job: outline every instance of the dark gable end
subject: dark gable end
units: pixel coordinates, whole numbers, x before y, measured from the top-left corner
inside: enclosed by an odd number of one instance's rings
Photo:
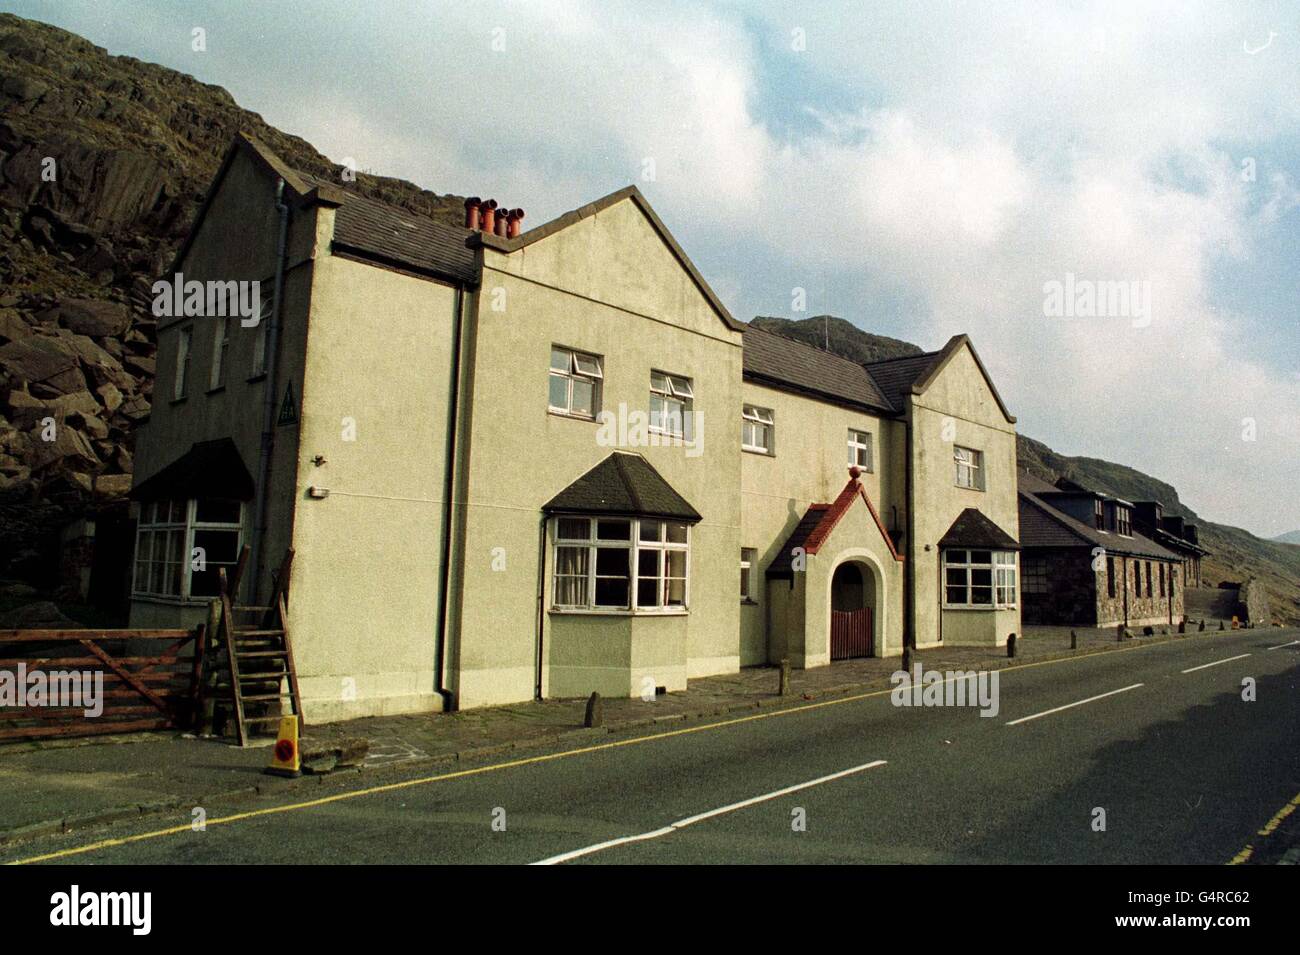
[[[941,548],[1008,550],[1020,550],[1020,544],[1010,535],[974,507],[964,509],[938,543]]]
[[[702,517],[640,454],[616,451],[581,476],[543,506],[542,511],[549,514],[567,513],[603,516],[654,517],[698,524]]]
[[[247,501],[254,497],[254,482],[244,463],[234,442],[228,437],[195,443],[188,452],[133,488],[129,495],[131,499],[142,501],[169,499],[206,498]]]

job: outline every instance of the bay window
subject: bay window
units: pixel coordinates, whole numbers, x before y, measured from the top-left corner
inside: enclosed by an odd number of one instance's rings
[[[991,609],[1017,606],[1017,569],[1015,551],[972,550],[944,550],[944,607],[949,608],[970,608]]]
[[[229,573],[237,562],[242,542],[242,505],[240,501],[204,498],[147,501],[142,503],[138,521],[132,593],[136,596],[177,600],[204,599],[219,595],[219,569],[225,567]]]
[[[552,520],[553,568],[552,608],[560,611],[620,611],[637,613],[685,612],[688,602],[689,526],[683,522],[645,518],[562,516]]]

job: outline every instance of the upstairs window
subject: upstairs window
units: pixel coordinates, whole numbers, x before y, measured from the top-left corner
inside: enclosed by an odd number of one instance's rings
[[[745,404],[743,408],[742,423],[742,450],[772,455],[773,451],[774,421],[772,410]]]
[[[178,330],[178,339],[173,394],[173,400],[179,400],[185,398],[187,394],[190,367],[193,329],[191,325]]]
[[[229,344],[230,317],[217,317],[215,321],[212,360],[210,373],[209,390],[217,389],[222,387],[226,384],[227,356]]]
[[[1131,514],[1128,508],[1117,505],[1115,510],[1116,520],[1116,530],[1119,535],[1128,537],[1132,537]]]
[[[1094,499],[1094,523],[1096,529],[1105,531],[1106,527],[1104,502],[1100,499]]]
[[[645,518],[556,517],[553,522],[554,550],[553,609],[568,611],[630,611],[636,614],[686,610],[688,597],[689,528],[685,523]]]
[[[983,459],[982,451],[954,445],[955,485],[959,487],[977,490],[985,490]]]
[[[690,419],[694,396],[692,383],[689,378],[652,370],[650,394],[650,430],[673,437],[689,439],[693,432]]]
[[[600,387],[603,376],[601,357],[553,346],[551,352],[548,405],[552,413],[588,418],[594,418],[599,410]]]
[[[847,438],[848,460],[849,466],[856,466],[867,472],[873,472],[872,437],[869,432],[853,429],[849,429]]]

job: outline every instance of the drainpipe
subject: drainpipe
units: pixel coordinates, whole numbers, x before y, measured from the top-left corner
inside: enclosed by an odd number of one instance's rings
[[[274,447],[275,411],[277,388],[278,342],[282,310],[282,298],[287,250],[287,237],[289,221],[289,207],[283,200],[285,183],[282,178],[277,180],[275,195],[275,207],[280,217],[273,303],[264,358],[266,365],[263,401],[263,424],[260,443],[255,509],[256,520],[250,554],[250,565],[253,569],[252,602],[257,603],[263,578],[259,563],[264,557],[264,539],[268,523],[269,501],[268,484],[270,477],[272,452]]]
[[[539,701],[543,699],[544,633],[545,611],[546,553],[546,537],[547,515],[543,514],[539,524],[539,543],[536,629],[535,697]]]
[[[904,621],[903,646],[915,648],[915,584],[913,566],[919,552],[915,535],[915,522],[914,518],[915,504],[913,496],[913,425],[910,412],[905,424],[905,482],[906,528],[908,547],[911,551],[911,555],[905,555],[904,566]],[[939,607],[940,618],[942,614],[942,603]]]
[[[443,525],[441,555],[441,569],[438,591],[438,618],[435,648],[435,691],[442,697],[444,713],[455,710],[455,695],[445,684],[445,663],[448,623],[454,507],[453,502],[455,483],[460,382],[461,378],[463,324],[465,307],[465,295],[463,287],[458,287],[455,296],[455,317],[453,335],[452,365],[445,457],[446,461],[443,494]]]

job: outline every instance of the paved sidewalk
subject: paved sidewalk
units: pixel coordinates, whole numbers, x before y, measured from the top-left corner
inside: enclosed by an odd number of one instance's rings
[[[217,806],[315,783],[320,777],[286,780],[262,774],[270,756],[265,746],[240,749],[223,740],[198,739],[177,733],[151,733],[70,741],[16,744],[0,748],[0,843],[79,828],[144,814],[201,806],[211,812]],[[778,696],[778,669],[770,667],[748,668],[736,674],[690,681],[690,689],[646,702],[636,699],[605,699],[603,728],[583,729],[585,700],[545,701],[452,713],[370,718],[308,728],[306,742],[328,744],[365,737],[371,746],[362,766],[334,772],[378,772],[387,766],[454,762],[567,742],[573,743],[685,720],[796,706],[812,700],[886,688],[901,660],[895,658],[841,661],[826,667],[792,671],[790,695]],[[1003,648],[935,648],[916,654],[926,669],[988,669],[1177,639],[1212,639],[1213,633],[1155,635],[1118,643],[1114,630],[1078,630],[1078,650],[1070,650],[1070,628],[1031,628],[1021,640],[1017,659],[1008,659]]]

